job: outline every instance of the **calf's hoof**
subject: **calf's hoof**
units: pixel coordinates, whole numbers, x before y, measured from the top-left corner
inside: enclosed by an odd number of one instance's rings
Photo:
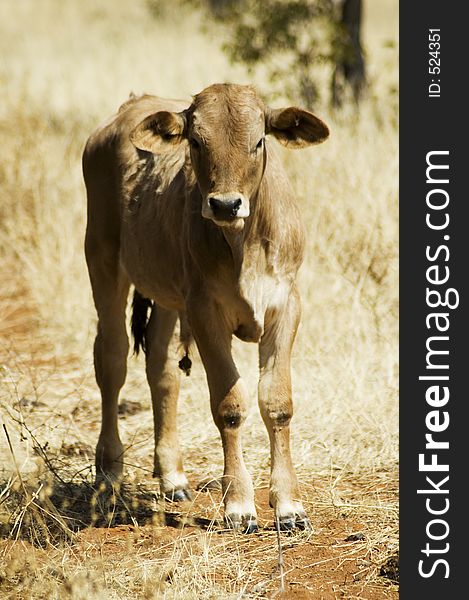
[[[258,531],[258,526],[256,517],[253,515],[249,515],[247,516],[236,513],[232,513],[225,516],[225,523],[227,528],[236,530],[246,534],[254,533]]]
[[[296,530],[309,531],[313,531],[312,525],[306,515],[302,514],[289,514],[281,517],[277,519],[278,526],[281,532],[282,531],[292,532]]]
[[[101,466],[96,466],[95,487],[97,488],[114,489],[119,488],[123,480],[123,471],[121,463],[118,464],[114,463],[113,468],[109,469]]]
[[[176,502],[191,501],[193,498],[192,492],[188,489],[177,489],[173,490],[167,491],[164,494],[165,499],[172,502]]]
[[[122,480],[123,476],[124,466],[123,462],[124,458],[124,447],[120,441],[114,442],[111,444],[106,444],[99,439],[95,454],[96,476],[96,483],[101,483],[102,482],[115,484]]]

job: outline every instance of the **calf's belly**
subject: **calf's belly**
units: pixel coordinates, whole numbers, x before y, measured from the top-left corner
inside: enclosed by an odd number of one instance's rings
[[[123,243],[121,251],[121,263],[131,282],[142,295],[154,301],[159,305],[169,310],[184,311],[183,272],[182,263],[171,249],[157,246],[150,248],[144,246],[146,245],[128,243],[127,239],[127,243]]]

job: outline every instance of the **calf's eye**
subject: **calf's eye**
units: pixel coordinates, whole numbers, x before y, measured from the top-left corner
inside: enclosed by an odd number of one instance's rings
[[[264,136],[262,136],[258,142],[256,146],[252,152],[253,155],[256,155],[263,147],[264,140]]]

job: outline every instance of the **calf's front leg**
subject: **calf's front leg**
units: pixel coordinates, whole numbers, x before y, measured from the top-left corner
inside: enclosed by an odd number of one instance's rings
[[[297,290],[293,289],[288,302],[282,311],[270,311],[266,316],[265,331],[260,341],[259,350],[260,377],[258,390],[260,411],[268,432],[270,441],[271,457],[270,503],[275,512],[275,517],[281,529],[288,530],[298,527],[302,529],[310,529],[311,527],[301,502],[297,479],[292,462],[290,448],[290,422],[293,412],[290,365],[290,356],[300,317],[300,302]]]
[[[188,314],[193,333],[206,371],[209,388],[212,414],[221,436],[224,454],[224,474],[222,486],[225,510],[225,521],[228,526],[249,533],[257,530],[257,520],[252,481],[244,463],[241,439],[241,428],[246,416],[247,394],[231,354],[231,332],[218,306],[212,300],[199,298],[196,302],[192,300]]]

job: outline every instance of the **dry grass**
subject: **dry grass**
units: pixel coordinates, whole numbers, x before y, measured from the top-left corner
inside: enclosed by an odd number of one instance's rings
[[[86,210],[79,158],[88,133],[126,98],[130,90],[175,97],[188,96],[215,81],[249,81],[242,69],[228,65],[215,37],[199,34],[197,15],[165,11],[162,23],[150,21],[144,2],[83,0],[75,2],[14,0],[0,3],[0,78],[3,102],[0,108],[0,257],[2,265],[0,303],[0,418],[10,437],[13,453],[2,429],[0,439],[0,596],[8,598],[229,598],[270,596],[277,590],[276,541],[265,497],[269,459],[267,437],[256,407],[256,347],[235,343],[235,353],[253,399],[244,435],[247,462],[255,482],[264,532],[251,538],[218,533],[221,510],[218,494],[199,494],[191,507],[160,506],[151,478],[152,436],[149,399],[142,363],[133,359],[122,397],[127,404],[122,416],[122,437],[128,449],[127,488],[122,490],[114,506],[91,490],[93,453],[99,429],[99,397],[94,381],[91,353],[95,319],[82,248]],[[397,133],[396,129],[397,39],[396,1],[367,1],[366,39],[373,92],[358,114],[349,108],[333,116],[325,105],[316,110],[331,125],[332,137],[325,145],[300,153],[283,153],[308,228],[307,258],[300,274],[303,318],[294,352],[293,368],[296,414],[292,424],[293,456],[315,529],[313,536],[298,535],[283,541],[290,592],[300,588],[310,598],[396,598],[396,592],[379,577],[380,564],[395,552],[397,543]],[[211,422],[203,367],[197,362],[190,377],[182,382],[180,428],[187,472],[194,485],[205,476],[218,476],[223,466],[218,432]],[[358,528],[365,538],[352,543],[343,541]],[[331,583],[336,572],[346,572],[344,583]],[[256,81],[260,90],[268,88],[264,81]]]

